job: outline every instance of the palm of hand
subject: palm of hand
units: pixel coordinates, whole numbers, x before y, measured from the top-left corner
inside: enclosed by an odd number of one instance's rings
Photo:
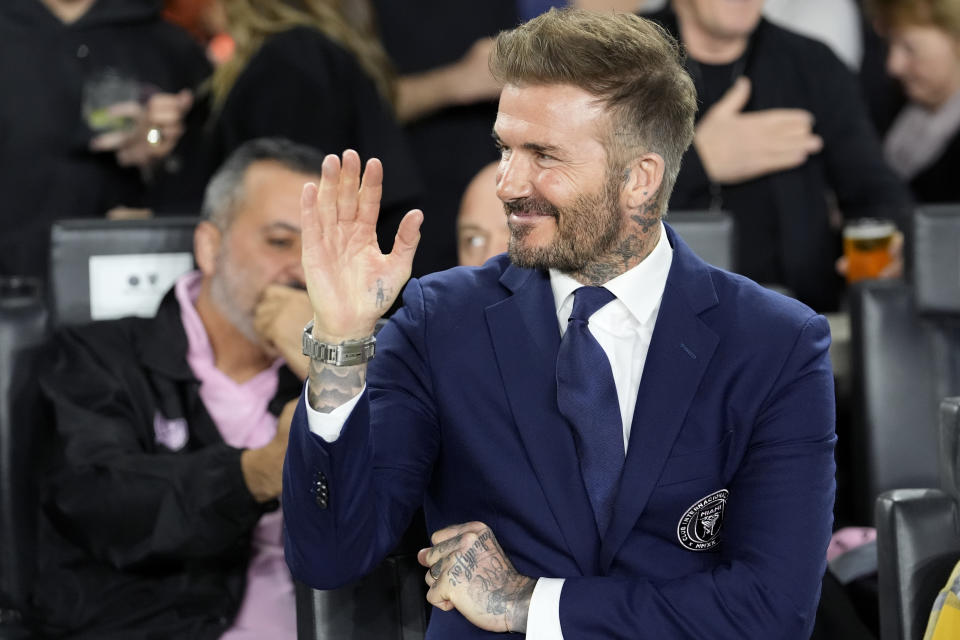
[[[302,262],[308,291],[315,315],[315,335],[331,342],[364,337],[372,332],[377,320],[391,305],[410,274],[413,255],[418,241],[422,212],[410,211],[402,221],[392,251],[384,256],[379,249],[375,232],[382,187],[382,167],[375,158],[369,161],[361,183],[359,155],[349,150],[344,153],[342,167],[337,156],[326,156],[320,185],[305,184],[301,201],[303,244]]]

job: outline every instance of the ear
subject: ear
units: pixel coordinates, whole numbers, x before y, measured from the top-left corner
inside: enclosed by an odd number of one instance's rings
[[[197,264],[204,277],[208,277],[215,273],[217,260],[221,249],[222,233],[215,225],[208,221],[200,221],[195,229],[194,236],[194,253]]]
[[[625,173],[625,183],[622,193],[622,200],[625,207],[629,210],[637,210],[655,201],[664,177],[665,163],[662,157],[658,153],[648,152],[637,157],[628,164]]]

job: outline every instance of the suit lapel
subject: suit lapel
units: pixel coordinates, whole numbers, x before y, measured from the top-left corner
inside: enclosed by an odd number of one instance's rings
[[[560,339],[553,298],[548,276],[544,273],[509,266],[500,281],[514,292],[513,296],[486,309],[486,315],[506,394],[528,457],[566,543],[584,575],[596,575],[599,543],[592,510],[581,477],[576,449],[569,425],[558,410],[556,399],[556,357]]]
[[[643,511],[686,416],[689,407],[718,343],[718,336],[698,318],[699,313],[717,303],[716,293],[706,267],[669,228],[668,237],[674,247],[674,255],[638,391],[627,456],[612,519],[601,548],[601,572],[606,574],[618,552]]]

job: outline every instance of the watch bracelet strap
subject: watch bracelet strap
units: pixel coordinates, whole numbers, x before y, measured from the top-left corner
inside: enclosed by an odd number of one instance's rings
[[[313,360],[329,365],[338,366],[351,366],[365,363],[372,359],[376,352],[376,337],[372,335],[366,338],[355,340],[350,340],[337,344],[326,343],[316,340],[312,334],[314,323],[312,319],[303,330],[303,354],[308,356]]]

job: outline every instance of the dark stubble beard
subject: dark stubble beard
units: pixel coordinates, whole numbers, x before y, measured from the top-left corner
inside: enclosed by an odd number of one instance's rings
[[[568,274],[583,273],[594,263],[603,259],[611,253],[621,236],[625,224],[619,203],[621,182],[612,177],[612,172],[608,172],[602,189],[596,193],[579,195],[570,207],[557,207],[542,198],[535,196],[504,202],[505,214],[523,211],[553,216],[557,227],[553,241],[547,246],[526,247],[524,241],[532,229],[529,225],[508,223],[511,234],[508,249],[510,260],[519,267],[545,270],[553,268]]]

